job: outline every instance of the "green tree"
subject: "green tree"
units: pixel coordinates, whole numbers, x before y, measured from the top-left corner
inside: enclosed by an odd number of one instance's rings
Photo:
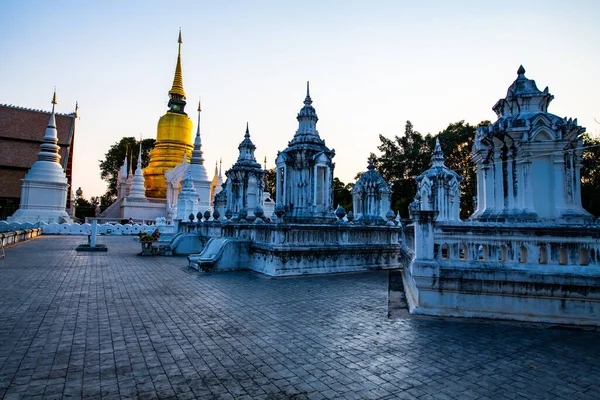
[[[375,165],[385,180],[392,184],[392,209],[399,210],[402,217],[408,217],[408,206],[413,200],[416,193],[416,177],[430,167],[432,154],[436,137],[438,137],[446,158],[446,166],[460,174],[464,177],[461,187],[462,196],[460,210],[461,218],[467,218],[473,211],[473,197],[476,193],[476,181],[474,167],[470,159],[472,145],[475,134],[476,127],[462,121],[450,124],[447,128],[436,135],[429,134],[425,136],[414,130],[412,123],[407,120],[404,136],[395,136],[393,140],[380,135],[381,143],[378,148],[382,155],[375,158]],[[487,120],[481,124],[488,124]]]
[[[403,217],[408,217],[408,205],[413,201],[416,190],[416,183],[414,178],[428,167],[431,156],[432,150],[427,140],[417,131],[415,131],[411,122],[407,121],[405,127],[405,131],[403,136],[396,136],[392,139],[388,139],[382,135],[379,136],[381,143],[378,148],[382,155],[375,158],[374,163],[377,170],[387,182],[391,184],[392,195],[391,206],[392,210],[399,210]]]
[[[463,220],[467,218],[474,212],[473,199],[477,192],[475,167],[471,160],[472,147],[476,131],[476,126],[471,125],[462,121],[451,124],[437,135],[446,158],[445,166],[463,176],[463,180],[461,183],[461,194],[460,215]],[[433,147],[435,143],[435,137],[428,136],[429,143]],[[490,121],[483,121],[477,126],[489,125]]]
[[[346,212],[351,211],[353,208],[352,194],[351,193],[352,185],[343,183],[339,178],[335,177],[334,176],[333,185],[334,194],[333,192],[334,199],[333,201],[334,210],[338,204],[342,206]]]
[[[121,167],[126,155],[131,166],[133,172],[136,167],[139,150],[139,142],[133,137],[123,137],[120,141],[112,145],[106,154],[104,160],[99,160],[101,174],[101,178],[108,182],[108,186],[107,191],[104,196],[106,201],[112,203],[115,199],[117,192],[117,176],[118,172]],[[149,153],[154,147],[155,139],[144,139],[142,142],[142,169],[147,166],[149,159]]]
[[[269,193],[270,194],[272,199],[274,199],[276,195],[276,167],[275,167],[268,169],[265,178],[265,191]]]
[[[89,201],[83,197],[78,197],[75,201],[75,216],[78,220],[82,220],[87,217],[95,217],[95,209],[96,205],[91,201]]]
[[[600,216],[600,199],[597,197],[600,192],[600,165],[597,160],[600,160],[600,139],[591,137],[588,133],[583,135],[583,146],[587,148],[584,150],[582,158],[581,179],[581,191],[582,205],[585,209],[596,217]]]

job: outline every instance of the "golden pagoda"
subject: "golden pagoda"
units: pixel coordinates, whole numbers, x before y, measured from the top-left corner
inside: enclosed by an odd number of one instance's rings
[[[168,169],[172,169],[183,161],[185,153],[190,160],[193,148],[192,139],[193,124],[184,111],[186,95],[183,86],[181,66],[181,29],[178,38],[178,54],[173,84],[169,93],[168,112],[159,119],[157,129],[157,135],[154,149],[149,153],[149,165],[143,170],[147,198],[166,198],[166,186],[165,173]]]

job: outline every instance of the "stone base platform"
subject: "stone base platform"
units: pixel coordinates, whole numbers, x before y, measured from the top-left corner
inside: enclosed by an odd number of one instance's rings
[[[415,260],[412,265],[403,271],[405,292],[411,313],[440,316],[472,317],[581,325],[600,326],[600,269],[596,266],[562,266],[529,264],[473,263],[454,263],[445,262],[442,267],[438,261]]]
[[[76,251],[81,252],[107,252],[108,248],[105,244],[97,244],[93,246],[86,244],[82,244],[77,246]]]

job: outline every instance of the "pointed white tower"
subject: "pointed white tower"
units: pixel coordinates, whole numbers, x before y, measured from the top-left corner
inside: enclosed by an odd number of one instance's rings
[[[26,175],[22,182],[21,202],[20,207],[8,220],[22,222],[44,222],[48,223],[55,222],[72,222],[66,211],[66,202],[69,187],[65,172],[61,166],[55,117],[56,92],[54,92],[52,103],[52,110],[37,160]]]
[[[211,201],[211,182],[208,177],[204,164],[204,161],[202,149],[200,129],[201,123],[201,104],[199,100],[198,109],[198,117],[196,137],[194,143],[194,147],[187,172],[191,175],[195,189],[200,199],[200,203],[203,208],[209,208]]]
[[[214,203],[215,195],[221,192],[223,183],[220,166],[219,168],[216,161],[215,163],[215,167],[214,176],[211,183],[210,188],[210,194],[211,204]]]
[[[119,170],[117,176],[117,198],[120,199],[126,196],[128,191],[127,181],[128,175],[128,151],[127,149],[122,166]]]
[[[277,172],[276,183],[277,203],[285,209],[284,219],[289,222],[306,223],[325,223],[337,221],[333,210],[333,174],[335,165],[332,160],[335,155],[335,151],[326,147],[325,142],[320,136],[316,126],[318,119],[315,108],[313,107],[309,89],[309,84],[307,81],[306,95],[303,106],[297,116],[298,128],[293,138],[288,144],[288,148],[280,152],[276,160]]]
[[[127,197],[127,201],[148,202],[145,193],[145,184],[144,177],[142,171],[142,143],[140,139],[139,151],[137,165],[135,172],[131,181],[132,182],[130,187],[129,194]]]
[[[439,142],[439,138],[436,138],[436,142],[431,160],[431,167],[416,178],[417,184],[417,191],[414,202],[412,204],[413,209],[419,211],[438,211],[436,221],[460,221],[460,183],[464,178],[445,166],[445,157]]]

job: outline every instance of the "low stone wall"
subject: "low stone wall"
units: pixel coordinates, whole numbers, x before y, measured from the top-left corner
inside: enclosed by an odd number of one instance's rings
[[[596,225],[558,225],[490,223],[437,223],[422,211],[414,225],[415,237],[415,260],[403,273],[406,297],[411,313],[442,316],[477,317],[553,323],[600,326],[600,227]]]
[[[137,235],[142,232],[145,232],[151,234],[156,228],[156,226],[143,224],[142,225],[136,224],[131,225],[129,224],[117,224],[105,223],[98,225],[98,234],[105,235]],[[71,224],[65,223],[61,224],[56,223],[42,224],[41,227],[44,235],[91,235],[91,224],[87,223],[81,224],[75,223]]]
[[[446,263],[442,266],[436,261],[414,261],[410,268],[404,271],[405,291],[411,313],[442,316],[475,317],[554,323],[600,326],[600,272],[598,268],[567,266],[559,268],[555,266],[520,265],[500,265],[500,263],[488,263],[476,265],[472,263]]]
[[[30,229],[26,229],[6,232],[0,233],[0,241],[3,247],[11,245],[16,243],[25,241],[36,237],[41,234],[41,228],[32,228]]]
[[[200,223],[182,223],[179,227],[201,236],[225,239],[219,242],[213,240],[213,247],[218,248],[217,244],[222,243],[217,252],[206,248],[203,252],[188,256],[192,268],[213,270],[249,269],[272,276],[289,276],[296,275],[363,271],[374,269],[390,269],[407,267],[412,257],[411,252],[399,243],[401,227],[394,225],[379,226],[347,223],[323,224],[250,223],[240,222],[227,222],[223,223],[209,221]],[[247,250],[241,251],[234,244],[239,242],[247,246]]]

